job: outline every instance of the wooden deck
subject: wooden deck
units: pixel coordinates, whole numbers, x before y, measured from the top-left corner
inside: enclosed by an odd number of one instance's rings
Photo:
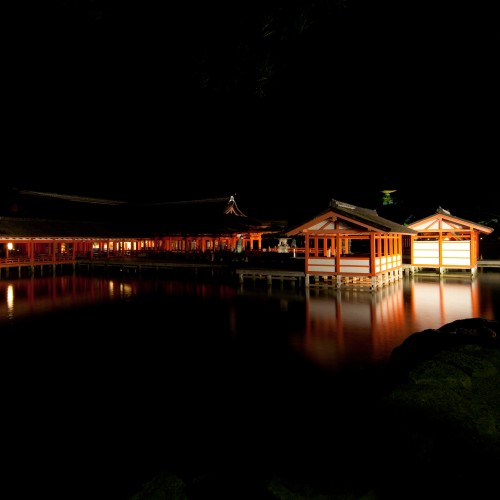
[[[500,260],[479,260],[477,264],[478,268],[480,269],[495,268],[500,269]]]
[[[195,273],[202,271],[208,271],[212,273],[219,271],[225,271],[229,270],[229,265],[211,262],[189,261],[179,261],[125,257],[121,258],[105,258],[91,259],[67,258],[54,260],[49,258],[31,260],[27,258],[7,259],[0,259],[0,277],[12,277],[16,275],[20,277],[43,275],[54,275],[60,273],[75,272],[90,272],[97,271],[110,272],[117,271],[129,274],[140,274],[144,272],[179,271],[186,270]]]
[[[34,262],[27,259],[0,259],[0,280],[4,277],[47,275],[54,275],[58,273],[101,272],[108,273],[135,274],[139,275],[144,273],[157,274],[186,273],[216,276],[223,275],[236,277],[240,283],[262,281],[270,285],[289,282],[293,285],[368,289],[373,288],[373,283],[369,281],[364,282],[358,278],[354,279],[345,279],[340,283],[323,282],[316,279],[306,283],[307,277],[305,271],[294,269],[279,269],[271,266],[258,268],[252,267],[245,267],[240,264],[229,262],[220,263],[207,261],[185,260],[166,260],[124,257],[122,258],[76,259],[68,259],[53,261],[49,259],[39,259]],[[411,273],[411,265],[405,264],[403,268],[405,275],[460,277],[475,275],[467,270],[448,270],[444,273],[439,274],[439,269],[431,269]],[[478,262],[478,272],[484,272],[490,269],[497,273],[500,268],[500,260],[483,260]]]
[[[130,276],[148,276],[158,278],[171,279],[175,278],[184,279],[203,277],[206,279],[216,279],[227,280],[234,279],[234,268],[230,265],[226,263],[191,261],[170,261],[140,259],[131,259],[95,260],[79,261],[75,267],[75,272],[79,274],[92,274]]]
[[[409,264],[404,264],[403,267],[405,275],[433,276],[450,277],[465,277],[463,276],[475,277],[478,272],[483,272],[489,269],[496,270],[500,270],[500,260],[481,260],[477,262],[477,266],[476,270],[464,268],[437,268],[431,267],[427,268],[418,266],[413,266]]]
[[[302,271],[290,270],[262,269],[236,269],[235,272],[239,279],[239,282],[242,284],[249,279],[253,281],[261,280],[265,280],[270,286],[276,281],[283,283],[286,281],[302,284],[305,280],[305,272]]]

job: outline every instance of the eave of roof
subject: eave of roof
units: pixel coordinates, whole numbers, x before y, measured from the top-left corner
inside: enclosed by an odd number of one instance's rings
[[[476,230],[485,234],[491,234],[494,230],[494,228],[461,218],[452,215],[450,211],[446,210],[441,207],[438,207],[435,213],[427,217],[420,219],[408,225],[412,228],[420,225],[426,221],[431,221],[437,218],[443,219],[445,218],[458,224],[466,225]]]
[[[418,234],[417,232],[408,227],[389,220],[378,215],[376,210],[359,207],[348,203],[342,202],[332,199],[328,208],[324,211],[317,215],[314,219],[320,219],[323,215],[327,216],[331,214],[355,221],[363,226],[368,226],[386,232],[398,233],[412,235]],[[306,223],[287,231],[287,234],[298,234],[293,231],[299,231],[309,224]]]
[[[26,209],[14,215],[0,219],[0,235],[15,237],[107,237],[159,237],[171,235],[221,235],[250,232],[275,232],[283,229],[283,224],[260,220],[248,217],[239,209],[234,196],[196,200],[148,203],[127,203],[116,201],[39,192],[23,190],[17,193],[23,196],[19,200]]]

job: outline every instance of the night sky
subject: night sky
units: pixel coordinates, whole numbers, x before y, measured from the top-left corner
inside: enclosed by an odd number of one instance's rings
[[[414,213],[429,215],[440,205],[458,216],[481,219],[500,215],[500,198],[493,175],[498,171],[498,61],[500,42],[491,2],[437,2],[430,4],[350,0],[296,1],[182,2],[176,6],[145,2],[93,0],[61,0],[34,7],[18,1],[9,19],[6,70],[3,186],[133,200],[173,200],[235,195],[240,207],[250,215],[297,219],[325,208],[331,198],[377,209],[382,189],[394,189],[400,217]]]

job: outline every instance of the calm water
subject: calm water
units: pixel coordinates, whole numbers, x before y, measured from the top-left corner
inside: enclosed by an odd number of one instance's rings
[[[67,497],[68,487],[73,496],[126,499],[159,470],[169,469],[193,479],[229,470],[236,483],[248,474],[254,478],[276,473],[355,481],[361,467],[367,480],[378,451],[369,447],[370,400],[376,393],[378,368],[383,367],[393,349],[412,333],[438,327],[455,320],[473,317],[500,318],[500,272],[484,272],[476,278],[408,278],[374,293],[295,288],[290,286],[216,283],[199,277],[174,280],[147,278],[69,276],[0,280],[0,325],[2,380],[2,452],[8,464],[2,483],[19,490],[19,499],[30,489],[56,497]]]

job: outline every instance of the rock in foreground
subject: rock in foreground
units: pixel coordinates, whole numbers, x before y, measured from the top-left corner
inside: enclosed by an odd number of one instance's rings
[[[379,496],[383,498],[446,498],[467,497],[476,499],[489,498],[498,489],[497,478],[500,462],[500,323],[479,318],[454,321],[437,330],[426,330],[412,335],[393,351],[389,363],[391,388],[381,402],[379,418],[381,428],[380,443],[386,446],[385,468],[387,477],[380,474]]]

